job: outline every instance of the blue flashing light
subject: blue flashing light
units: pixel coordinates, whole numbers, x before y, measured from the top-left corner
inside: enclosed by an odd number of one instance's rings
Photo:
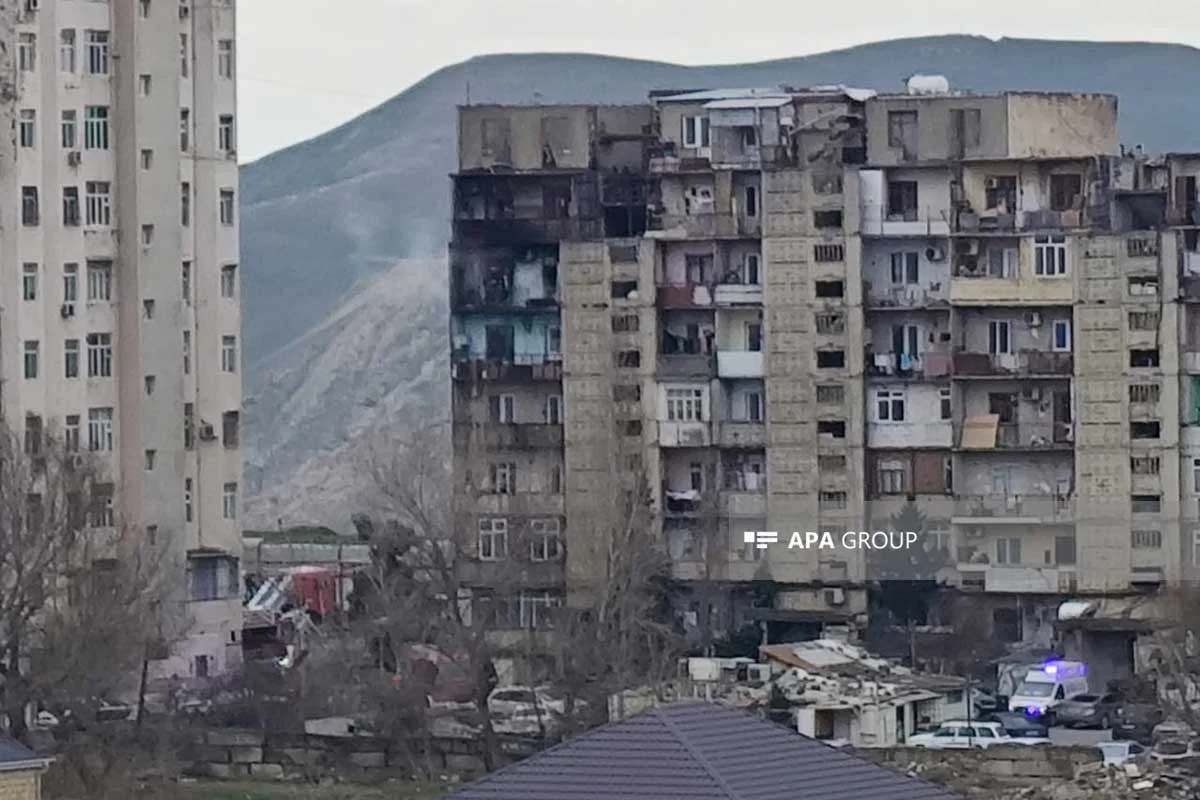
[[[1027,707],[1025,710],[1026,715],[1035,717],[1040,715],[1041,711],[1038,707]]]

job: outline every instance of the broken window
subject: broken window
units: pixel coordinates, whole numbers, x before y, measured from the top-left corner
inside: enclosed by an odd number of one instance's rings
[[[839,420],[826,420],[817,422],[818,435],[827,435],[839,439],[844,439],[846,435],[846,422]]]
[[[1157,330],[1159,323],[1159,316],[1157,312],[1129,312],[1128,317],[1129,329],[1132,331],[1153,331]]]
[[[1161,466],[1161,458],[1150,456],[1146,456],[1138,457],[1136,456],[1131,458],[1131,473],[1135,475],[1156,475],[1160,474]]]
[[[952,155],[960,156],[965,155],[966,151],[980,146],[981,134],[981,110],[976,107],[966,109],[952,109],[950,117],[950,151]]]
[[[844,388],[840,385],[818,385],[816,388],[816,399],[819,404],[841,405],[844,401]]]
[[[843,281],[838,281],[829,280],[825,281],[815,281],[815,294],[818,299],[827,299],[842,298],[844,295],[844,285]]]
[[[819,495],[819,508],[822,510],[836,510],[845,509],[847,505],[848,493],[841,491],[822,491]]]
[[[556,166],[559,157],[570,157],[571,151],[570,120],[565,117],[554,116],[556,117],[545,117],[541,120],[542,146],[542,158],[543,166],[548,167]]]
[[[758,214],[758,187],[751,185],[745,187],[745,215],[748,217],[756,217]]]
[[[1130,350],[1129,359],[1129,366],[1132,368],[1158,368],[1160,361],[1159,351],[1156,347],[1152,349],[1134,349]]]
[[[626,350],[615,353],[615,365],[619,368],[637,368],[641,366],[640,350]]]
[[[816,329],[819,334],[839,334],[844,332],[845,326],[845,316],[840,313],[816,314]]]
[[[1153,494],[1146,495],[1131,495],[1131,509],[1132,513],[1161,513],[1161,495]]]
[[[892,148],[898,148],[902,150],[902,159],[915,159],[917,152],[918,114],[916,110],[907,110],[905,111],[888,111],[888,146]]]
[[[511,361],[514,357],[514,331],[512,326],[500,325],[488,325],[485,329],[485,357],[490,360],[504,360]]]
[[[613,281],[611,285],[611,297],[614,299],[627,299],[638,290],[638,281]]]
[[[844,455],[818,455],[818,470],[823,473],[843,473],[846,469],[846,460]]]
[[[827,369],[837,369],[845,367],[845,352],[842,350],[824,350],[816,352],[817,368]]]
[[[843,224],[843,212],[839,209],[834,210],[824,210],[814,211],[813,216],[813,220],[815,228],[841,228]]]
[[[888,218],[893,220],[916,221],[919,217],[918,210],[919,206],[918,185],[916,181],[889,181],[887,189],[888,193]]]
[[[638,249],[637,245],[610,244],[608,248],[610,261],[614,263],[636,263],[638,260]]]
[[[1014,213],[1017,205],[1017,180],[1015,175],[1001,175],[997,176],[990,176],[985,179],[985,210],[996,210],[1002,213]]]
[[[1133,277],[1128,279],[1128,292],[1130,296],[1137,297],[1156,297],[1159,293],[1159,282],[1157,277],[1147,277]]]
[[[1082,200],[1082,175],[1075,173],[1066,173],[1050,175],[1050,206],[1052,211],[1065,211],[1077,208]]]
[[[636,314],[624,314],[613,317],[612,322],[612,332],[619,333],[625,332],[630,333],[634,333],[638,332],[640,324],[640,317]]]
[[[1157,421],[1135,421],[1130,423],[1130,435],[1132,439],[1160,439],[1161,423]]]
[[[617,385],[612,387],[612,394],[614,402],[639,402],[641,399],[641,388],[639,384],[633,384],[631,385]]]
[[[481,147],[482,155],[499,159],[508,157],[509,151],[509,121],[505,118],[486,118],[481,121]]]

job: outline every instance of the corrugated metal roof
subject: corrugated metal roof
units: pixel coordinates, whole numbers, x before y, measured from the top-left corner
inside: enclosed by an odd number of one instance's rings
[[[779,97],[784,93],[777,87],[770,88],[716,89],[661,96],[654,99],[659,102],[687,102],[692,103],[739,99],[743,100],[759,97]]]
[[[704,108],[710,110],[726,110],[760,108],[774,108],[783,106],[791,102],[791,97],[757,97],[750,98],[715,100],[705,104]]]
[[[622,722],[612,723],[490,775],[447,797],[456,800],[713,800],[957,800],[958,796],[928,783],[904,775],[775,725],[730,709],[708,703],[686,702],[664,706]]]

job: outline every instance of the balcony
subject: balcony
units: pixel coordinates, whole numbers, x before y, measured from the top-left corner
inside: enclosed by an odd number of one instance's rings
[[[671,240],[735,238],[752,237],[758,235],[759,226],[757,220],[743,219],[729,213],[699,213],[697,214],[654,214],[649,219],[646,234],[647,238]]]
[[[661,285],[657,287],[656,298],[656,304],[663,309],[709,308],[713,306],[713,291],[706,284],[687,284],[683,285]]]
[[[964,589],[971,588],[981,589],[985,592],[1005,593],[1056,594],[1073,591],[1075,573],[1074,569],[1042,566],[972,564],[959,564],[958,568]]]
[[[963,450],[999,450],[1022,451],[1069,450],[1073,449],[1073,424],[1069,422],[1055,422],[1027,423],[1015,422],[997,423],[994,415],[982,415],[954,425],[954,447]]]
[[[672,448],[677,447],[685,448],[710,446],[712,442],[711,424],[707,422],[681,422],[659,421],[658,426],[659,446]]]
[[[717,371],[718,377],[724,379],[753,378],[762,378],[764,374],[764,354],[760,351],[747,351],[726,350],[717,352]]]
[[[714,355],[709,354],[674,353],[672,354],[660,354],[657,362],[656,375],[660,378],[685,379],[710,379],[714,376],[716,367]]]
[[[899,449],[925,448],[948,449],[953,446],[954,436],[954,427],[950,421],[944,422],[912,422],[908,423],[870,422],[867,426],[867,446],[872,448]]]
[[[924,287],[911,285],[899,286],[885,286],[875,287],[868,281],[865,286],[866,303],[869,309],[876,310],[901,310],[949,307],[949,293],[944,283],[934,283]]]
[[[741,305],[760,306],[763,302],[763,287],[759,284],[730,284],[720,284],[714,287],[712,296],[714,303],[718,306],[737,306]]]
[[[916,377],[937,378],[950,376],[951,360],[949,352],[934,350],[923,352],[917,357],[887,352],[875,353],[868,349],[865,356],[866,370],[869,375],[880,377],[912,378]]]
[[[1026,350],[1016,354],[1000,354],[959,351],[952,354],[954,378],[981,377],[985,378],[1014,376],[1021,377],[1068,377],[1073,375],[1073,354],[1069,352],[1058,352]]]
[[[694,490],[674,490],[664,485],[662,491],[662,507],[664,518],[685,519],[697,518],[713,511],[714,507],[712,501],[716,499]]]
[[[483,586],[501,586],[515,588],[559,588],[565,583],[565,569],[562,557],[555,560],[539,562],[531,562],[512,558],[510,553],[510,558],[502,561],[462,560],[456,565],[459,577],[466,585]],[[527,552],[520,555],[526,556]]]
[[[470,353],[464,350],[452,352],[452,380],[470,382],[506,382],[513,383],[546,381],[557,382],[562,380],[561,354],[531,353],[511,353],[496,357]]]
[[[732,448],[760,448],[766,446],[766,428],[764,422],[740,421],[721,421],[719,425],[718,443],[721,447]]]
[[[767,515],[767,498],[764,478],[762,491],[737,491],[731,490],[723,491],[720,495],[720,512],[723,517],[734,519],[765,519]]]
[[[948,210],[929,207],[906,210],[889,214],[884,206],[877,204],[863,204],[862,211],[861,230],[862,236],[889,237],[941,237],[950,235],[950,214]]]
[[[563,444],[563,426],[559,424],[525,423],[518,424],[496,423],[456,424],[454,434],[455,448],[481,447],[487,450],[559,449]]]
[[[1044,494],[1011,495],[991,494],[987,495],[961,495],[955,498],[955,509],[952,523],[965,525],[1038,524],[1069,523],[1074,519],[1074,496]]]
[[[577,241],[603,238],[603,224],[601,220],[590,220],[571,218],[481,218],[459,217],[454,222],[455,239],[494,243],[507,243],[550,244],[562,241]]]

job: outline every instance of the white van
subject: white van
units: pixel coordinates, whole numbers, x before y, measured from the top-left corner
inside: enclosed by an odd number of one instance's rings
[[[1029,670],[1024,679],[1017,687],[1009,701],[1009,711],[1024,712],[1028,716],[1053,722],[1053,709],[1066,699],[1089,691],[1085,663],[1055,660],[1047,662],[1039,668]]]

